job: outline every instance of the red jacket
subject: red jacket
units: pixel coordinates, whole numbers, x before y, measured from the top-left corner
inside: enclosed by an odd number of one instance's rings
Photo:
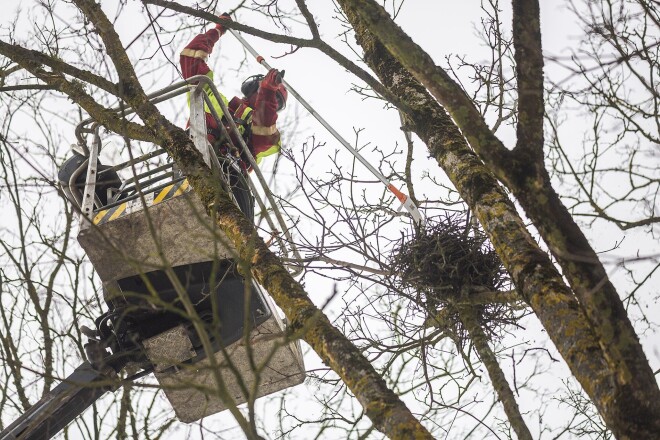
[[[251,152],[258,162],[264,157],[279,152],[281,148],[280,134],[276,126],[278,105],[275,91],[262,87],[249,98],[233,97],[230,102],[223,94],[219,98],[223,100],[234,117],[245,120],[251,132],[246,140]],[[184,79],[197,75],[205,75],[213,79],[213,74],[206,61],[214,46],[220,37],[220,32],[214,28],[197,36],[181,51],[180,62]],[[207,127],[210,131],[219,127],[207,107],[206,117]],[[223,112],[214,95],[209,89],[207,92],[212,104],[218,115],[222,116]],[[213,135],[209,135],[209,142],[215,139]],[[240,147],[236,141],[235,146]]]

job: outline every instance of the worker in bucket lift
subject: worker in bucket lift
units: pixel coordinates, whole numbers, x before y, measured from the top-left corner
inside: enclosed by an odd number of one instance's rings
[[[265,75],[254,75],[247,78],[241,86],[242,98],[235,97],[228,101],[224,95],[216,97],[208,88],[207,93],[214,108],[219,116],[226,118],[217,100],[222,99],[228,108],[251,153],[258,163],[265,157],[280,152],[281,146],[280,134],[276,126],[277,112],[285,107],[288,93],[282,81],[283,72],[272,69]],[[184,80],[196,75],[205,75],[213,79],[213,73],[206,62],[216,43],[226,30],[222,24],[216,24],[215,28],[195,37],[181,52],[180,61]],[[209,110],[205,106],[208,137],[209,142],[215,147],[218,154],[239,154],[235,151],[228,151],[228,145],[222,142],[220,129]],[[244,170],[250,170],[249,163],[243,154],[241,162]],[[219,16],[222,21],[231,21],[231,17],[226,13]],[[233,139],[233,144],[240,149],[238,139]]]

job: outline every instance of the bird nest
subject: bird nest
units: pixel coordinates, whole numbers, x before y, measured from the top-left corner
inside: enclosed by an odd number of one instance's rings
[[[391,260],[394,273],[398,274],[398,286],[410,293],[411,306],[425,312],[427,326],[441,327],[452,332],[461,340],[465,340],[466,332],[458,311],[469,309],[489,337],[498,336],[503,325],[515,323],[514,313],[502,290],[511,290],[510,279],[499,258],[483,231],[470,223],[466,215],[454,214],[428,220],[424,229],[417,231],[414,237],[404,237],[395,248]]]

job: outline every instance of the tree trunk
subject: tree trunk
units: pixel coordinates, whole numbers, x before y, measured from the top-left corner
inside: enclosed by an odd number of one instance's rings
[[[372,32],[382,34],[387,29],[388,42],[400,37],[391,27],[401,28],[392,23],[385,23],[382,15],[372,15],[360,9],[365,5],[380,7],[371,1],[361,0],[338,0],[354,29],[358,42],[363,48],[366,62],[384,84],[413,110],[404,111],[408,121],[407,129],[413,131],[422,139],[480,221],[521,294],[534,311],[570,368],[596,406],[607,425],[619,439],[656,439],[660,430],[659,400],[648,399],[631,392],[630,377],[621,382],[620,372],[610,364],[599,337],[587,315],[550,260],[533,240],[510,200],[493,175],[473,153],[462,134],[447,114],[403,65],[399,63]],[[634,388],[647,390],[646,396],[655,395],[658,385],[645,374]],[[469,124],[471,111],[456,97],[458,117]],[[412,65],[421,58],[408,47],[406,62]],[[506,156],[501,150],[493,151],[495,161]],[[645,363],[643,352],[641,358],[628,360],[637,363]],[[539,196],[538,186],[533,194]]]
[[[63,66],[55,59],[34,51],[30,51],[16,45],[0,42],[0,54],[8,57],[48,85],[66,94],[99,122],[119,134],[156,143],[165,150],[184,173],[209,214],[234,245],[240,259],[246,262],[256,280],[265,288],[285,314],[293,334],[305,340],[328,366],[333,369],[355,395],[376,428],[392,439],[432,439],[431,435],[414,416],[355,345],[342,334],[314,304],[302,287],[290,274],[257,234],[253,225],[223,191],[216,176],[204,163],[202,157],[184,131],[167,120],[148,99],[141,86],[131,63],[115,30],[98,3],[92,0],[74,0],[75,4],[94,25],[119,76],[118,91],[91,73],[88,79],[102,88],[107,86],[137,112],[144,125],[123,120],[101,106],[77,83],[69,80],[64,74],[71,66]],[[239,413],[233,413],[241,423],[243,416]],[[45,64],[51,68],[48,72],[41,67]]]

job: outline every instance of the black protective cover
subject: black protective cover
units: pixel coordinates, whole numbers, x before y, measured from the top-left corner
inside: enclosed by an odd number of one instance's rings
[[[102,204],[105,205],[108,203],[107,196],[107,190],[111,188],[117,189],[121,186],[122,182],[116,171],[112,170],[110,166],[105,166],[98,162],[98,173],[97,184],[95,188],[95,192]],[[87,158],[79,154],[75,154],[64,162],[58,172],[58,179],[63,185],[68,185],[71,177],[74,173]],[[84,189],[86,177],[86,172],[82,172],[76,181],[76,187],[82,192]]]
[[[213,337],[219,334],[221,343],[226,347],[242,337],[246,325],[255,328],[268,319],[273,314],[259,289],[253,284],[247,288],[244,279],[235,271],[230,261],[221,262],[204,262],[176,267],[173,270],[200,318],[206,322],[207,333]],[[190,324],[182,302],[165,272],[159,270],[118,280],[118,284],[128,305],[122,312],[122,316],[132,329],[139,334],[140,339],[145,339],[161,333],[180,324]],[[196,349],[196,338],[191,325],[187,325],[191,330],[191,339]],[[154,302],[154,293],[158,298]],[[164,305],[155,305],[161,301]]]

